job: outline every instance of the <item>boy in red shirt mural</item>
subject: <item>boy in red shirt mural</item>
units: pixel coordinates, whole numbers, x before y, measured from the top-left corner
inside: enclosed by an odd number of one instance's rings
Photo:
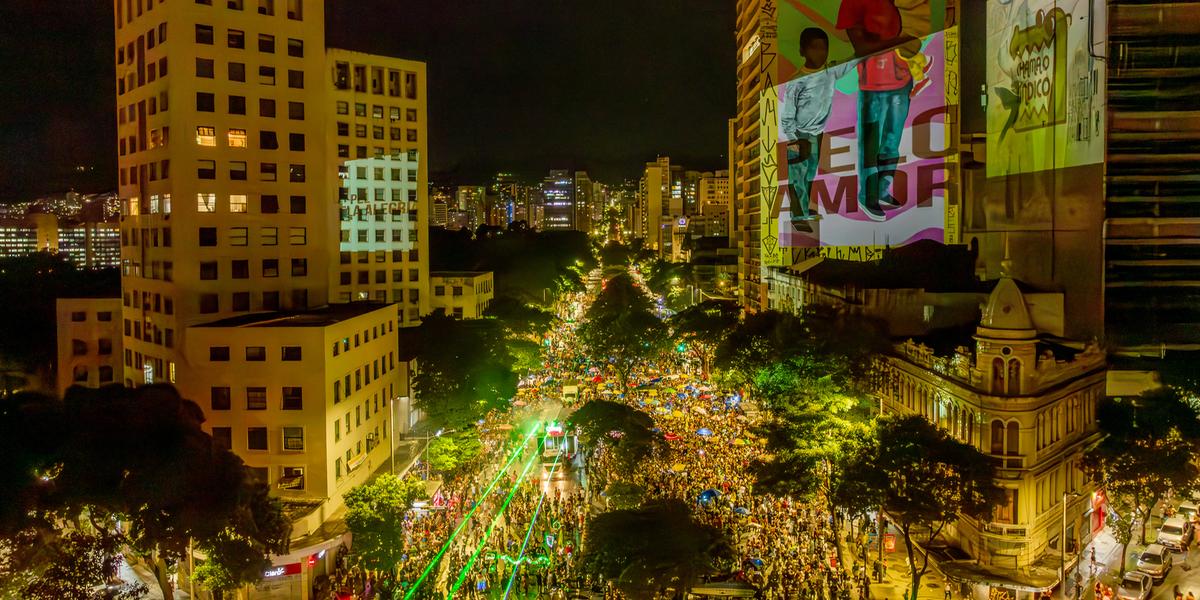
[[[842,0],[839,10],[837,28],[845,32],[857,56],[864,57],[858,64],[859,85],[858,108],[858,205],[871,220],[882,221],[886,218],[885,210],[900,207],[902,203],[890,188],[899,162],[899,148],[908,115],[910,98],[926,84],[925,72],[928,60],[920,53],[921,37],[930,33],[930,8],[927,0]]]

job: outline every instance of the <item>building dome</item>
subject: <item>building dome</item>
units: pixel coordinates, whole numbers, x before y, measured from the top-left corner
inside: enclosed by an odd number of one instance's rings
[[[1007,338],[1032,336],[1037,335],[1022,293],[1014,280],[1008,277],[1002,277],[994,288],[982,310],[982,317],[979,328],[981,333]]]

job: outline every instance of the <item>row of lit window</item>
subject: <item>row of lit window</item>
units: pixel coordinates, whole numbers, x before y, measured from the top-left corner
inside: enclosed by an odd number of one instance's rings
[[[217,213],[219,209],[227,207],[229,213],[248,213],[248,196],[244,194],[229,194],[227,204],[223,207],[218,207],[217,194],[213,193],[197,193],[197,213]],[[279,212],[277,196],[273,195],[261,195],[259,199],[259,213],[264,214],[275,214]],[[291,214],[306,214],[306,197],[301,195],[290,196],[289,209]]]
[[[337,101],[335,105],[337,115],[348,115],[350,111],[350,103],[346,101]],[[389,119],[394,122],[401,120],[400,107],[393,106],[387,107]],[[371,105],[371,118],[378,119],[383,119],[385,106],[380,105]],[[367,117],[367,103],[354,103],[354,114],[358,117]],[[405,108],[405,120],[409,122],[416,122],[418,119],[418,113],[416,108]]]

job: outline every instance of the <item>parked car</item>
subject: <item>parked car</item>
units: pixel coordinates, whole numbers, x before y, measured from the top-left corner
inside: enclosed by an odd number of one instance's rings
[[[1116,594],[1118,600],[1148,600],[1153,586],[1153,582],[1150,576],[1144,573],[1136,571],[1131,571],[1125,573],[1120,582]]]
[[[1156,543],[1147,547],[1139,557],[1137,563],[1137,571],[1150,575],[1155,581],[1164,579],[1171,569],[1173,565],[1173,555],[1168,549],[1161,545]]]
[[[1190,520],[1192,516],[1200,512],[1200,508],[1196,499],[1193,498],[1182,501],[1178,507],[1176,514],[1186,519]]]
[[[1193,541],[1195,531],[1191,522],[1180,515],[1166,519],[1160,529],[1156,538],[1157,543],[1177,552],[1181,551]]]

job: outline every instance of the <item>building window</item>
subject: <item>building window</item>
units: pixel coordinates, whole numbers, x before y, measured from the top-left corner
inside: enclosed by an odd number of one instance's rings
[[[300,70],[288,70],[288,88],[303,89],[304,85],[304,72]]]
[[[113,367],[106,365],[98,367],[99,383],[110,383],[114,381],[114,374]]]
[[[275,53],[275,39],[273,35],[265,34],[260,34],[258,37],[258,48],[260,52],[267,53]]]
[[[245,181],[247,178],[247,163],[244,161],[231,161],[229,174],[230,180],[237,181]]]
[[[212,347],[209,347],[209,360],[213,362],[225,362],[230,360],[230,348],[227,346],[216,346]]]
[[[216,171],[216,162],[213,160],[199,160],[197,167],[197,179],[211,180],[215,179]]]
[[[87,313],[84,311],[76,311],[71,313],[70,318],[71,322],[82,322],[86,321],[86,317]]]
[[[227,450],[232,450],[232,428],[228,427],[213,427],[212,432],[213,443],[215,447],[221,448]]]
[[[293,20],[302,20],[303,18],[302,0],[287,0],[287,18]]]
[[[214,227],[201,227],[198,231],[198,237],[199,245],[203,247],[215,247],[217,244],[217,229]],[[215,203],[215,194],[213,200]]]
[[[227,135],[227,142],[230,148],[247,148],[247,133],[245,129],[229,129]]]
[[[246,75],[244,63],[234,62],[229,62],[227,65],[228,80],[236,82],[245,82]]]
[[[88,368],[83,365],[76,365],[73,369],[73,381],[82,383],[86,383],[88,379]]]
[[[87,354],[87,344],[84,340],[73,339],[72,342],[72,354],[75,356],[81,356]]]
[[[306,227],[289,227],[289,245],[306,245]]]
[[[199,312],[202,314],[211,314],[219,312],[219,296],[216,294],[201,294],[199,299],[200,307]]]
[[[272,182],[277,180],[277,165],[274,163],[260,163],[260,179],[263,181]]]
[[[307,258],[291,258],[291,275],[294,277],[302,277],[307,275]]]
[[[259,105],[260,116],[271,118],[275,117],[275,99],[260,98]],[[273,68],[272,70],[272,78],[273,76]]]
[[[231,391],[229,387],[217,386],[213,386],[210,392],[210,405],[212,410],[231,410]]]
[[[232,294],[232,304],[231,309],[236,312],[245,312],[250,310],[250,296],[249,292],[236,292]]]
[[[214,31],[212,25],[201,25],[199,24],[195,26],[195,42],[201,44],[212,45],[214,41]]]
[[[264,131],[260,131],[260,149],[266,149],[271,150],[278,149],[278,141],[276,132],[263,130]]]
[[[274,16],[274,0],[258,0],[258,13],[262,15],[270,16]]]
[[[306,179],[305,165],[301,164],[291,164],[289,167],[289,182],[303,183]]]
[[[301,491],[305,489],[304,471],[304,467],[288,467],[284,466],[281,471],[281,477],[278,483],[278,488],[295,491]]]
[[[306,214],[306,196],[295,195],[290,197],[290,214]]]
[[[211,213],[215,212],[216,193],[197,193],[197,212],[204,213]]]
[[[300,346],[283,346],[281,357],[283,361],[301,361],[302,351]]]
[[[303,410],[303,396],[301,387],[283,387],[282,402],[282,410]]]
[[[233,260],[231,264],[232,266],[231,270],[233,279],[248,279],[249,277],[248,260]]]
[[[304,451],[304,436],[302,427],[283,427],[283,444],[284,450],[291,451]]]
[[[215,127],[207,126],[198,126],[196,129],[196,141],[199,146],[206,146],[215,147],[216,145]]]
[[[196,58],[196,76],[200,78],[214,78],[214,59]]]
[[[275,68],[270,66],[259,66],[259,83],[262,85],[275,85]]]
[[[230,213],[243,213],[247,212],[247,196],[242,194],[236,194],[234,195],[230,195],[229,199]]]
[[[266,278],[271,278],[278,277],[278,259],[263,259],[262,264],[262,276]]]
[[[305,136],[301,133],[291,133],[289,136],[289,150],[301,152],[305,150]]]
[[[234,115],[246,115],[246,100],[244,96],[231,95],[228,99],[228,113]]]
[[[248,429],[247,446],[248,450],[260,450],[264,451],[268,449],[267,438],[267,427],[252,427]]]
[[[246,410],[266,410],[267,406],[267,396],[265,387],[247,387],[246,392]]]
[[[248,227],[230,227],[229,241],[231,246],[248,246]]]
[[[266,350],[264,346],[247,346],[245,349],[245,361],[261,362],[266,360]]]
[[[243,31],[230,29],[227,36],[227,44],[229,48],[244,49],[245,45],[245,35]]]
[[[262,195],[260,198],[260,212],[263,214],[274,214],[278,213],[278,200],[276,195]]]
[[[218,273],[217,262],[213,261],[200,262],[200,280],[216,280],[218,277]]]

